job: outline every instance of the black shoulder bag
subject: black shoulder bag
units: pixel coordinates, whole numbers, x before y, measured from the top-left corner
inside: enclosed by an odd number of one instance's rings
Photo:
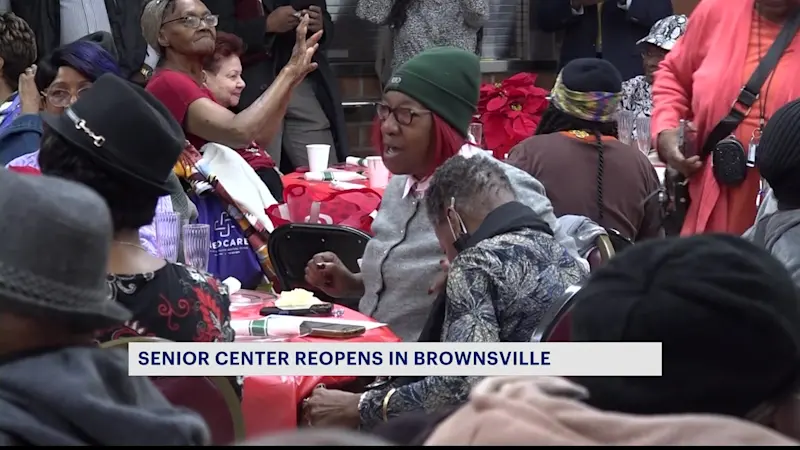
[[[749,113],[751,108],[758,98],[762,87],[771,73],[776,67],[783,54],[800,28],[800,8],[787,20],[772,45],[734,101],[728,114],[712,129],[699,154],[701,161],[706,161],[710,155],[713,163],[713,173],[718,183],[722,185],[735,186],[743,182],[747,174],[747,149],[732,135]],[[682,227],[690,202],[687,179],[676,171],[668,170],[666,183],[668,192],[672,192],[673,208],[665,224],[665,228]],[[668,234],[679,234],[679,230],[667,230]]]

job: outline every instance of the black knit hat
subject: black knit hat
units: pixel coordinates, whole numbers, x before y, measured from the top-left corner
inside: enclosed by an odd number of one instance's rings
[[[619,71],[609,62],[601,59],[593,58],[582,58],[571,61],[561,70],[551,91],[550,98],[552,106],[564,113],[580,119],[592,122],[607,123],[614,121],[622,98],[622,80]]]
[[[565,65],[561,73],[562,81],[566,87],[573,91],[584,92],[620,92],[622,88],[622,81],[620,73],[613,64],[605,60],[596,58],[582,58],[571,61]]]
[[[800,99],[791,102],[778,109],[768,122],[763,131],[757,151],[757,164],[761,174],[773,190],[780,209],[795,209],[800,208],[800,125]]]
[[[800,304],[794,283],[784,267],[767,252],[736,236],[724,235],[705,235],[692,237],[656,240],[635,245],[598,270],[576,296],[572,319],[572,342],[662,342],[662,377],[578,377],[574,380],[590,389],[590,404],[601,409],[637,414],[714,413],[743,417],[763,402],[775,400],[792,389],[800,371]]]

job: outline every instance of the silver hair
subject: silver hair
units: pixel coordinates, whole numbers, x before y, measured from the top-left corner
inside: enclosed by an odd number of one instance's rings
[[[149,0],[144,7],[140,21],[142,33],[148,45],[158,52],[160,56],[164,54],[163,49],[159,43],[159,36],[163,21],[165,16],[175,9],[175,0]]]
[[[425,195],[425,203],[427,212],[430,219],[435,225],[441,224],[445,219],[446,209],[452,205],[459,213],[468,215],[477,213],[488,208],[491,202],[492,196],[502,193],[508,193],[514,196],[514,192],[509,179],[502,167],[502,163],[481,155],[476,155],[470,158],[459,156],[452,157],[448,160],[435,171]]]

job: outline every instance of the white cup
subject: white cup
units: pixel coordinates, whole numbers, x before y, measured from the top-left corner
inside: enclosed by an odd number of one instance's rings
[[[328,167],[330,149],[330,145],[324,144],[311,144],[306,146],[310,172],[324,172]]]
[[[366,158],[368,173],[369,187],[375,189],[383,189],[388,185],[389,177],[389,171],[385,166],[381,156],[370,156]]]

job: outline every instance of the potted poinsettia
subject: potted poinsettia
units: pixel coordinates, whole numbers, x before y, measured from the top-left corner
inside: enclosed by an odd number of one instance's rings
[[[478,119],[483,126],[483,134],[485,147],[493,152],[494,156],[503,160],[510,149],[526,138],[532,136],[548,103],[547,97],[548,91],[534,85],[537,75],[530,73],[518,73],[498,83],[485,83],[481,86],[478,108]]]

